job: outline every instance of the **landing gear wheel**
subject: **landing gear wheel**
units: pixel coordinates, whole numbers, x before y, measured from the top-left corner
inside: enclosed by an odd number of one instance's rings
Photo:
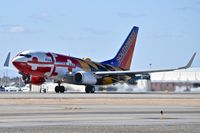
[[[87,85],[85,88],[85,92],[88,93],[90,93],[90,89]]]
[[[56,86],[55,88],[55,92],[58,93],[64,93],[65,91],[65,87],[63,86]]]
[[[93,86],[87,85],[85,88],[85,92],[88,93],[95,93],[95,87]]]
[[[65,89],[65,87],[64,86],[60,86],[60,93],[64,93]]]
[[[56,86],[55,88],[55,92],[58,93],[59,93],[59,87],[61,86]]]

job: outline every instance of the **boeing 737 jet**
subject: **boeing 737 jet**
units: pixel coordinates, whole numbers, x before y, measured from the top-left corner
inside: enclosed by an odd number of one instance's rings
[[[101,62],[95,62],[88,59],[82,59],[74,57],[49,52],[31,51],[25,51],[20,53],[15,57],[14,57],[12,61],[13,65],[17,68],[22,76],[25,83],[29,83],[33,84],[40,85],[44,83],[46,79],[52,79],[58,84],[55,88],[55,93],[64,93],[65,89],[62,83],[67,83],[81,85],[85,85],[85,93],[95,93],[95,85],[106,85],[122,81],[126,82],[131,79],[136,80],[136,75],[143,75],[151,73],[156,72],[172,71],[180,69],[186,69],[190,67],[196,54],[194,54],[186,66],[173,69],[152,70],[142,71],[130,71],[131,62],[135,46],[139,28],[134,26],[126,39],[114,58]]]

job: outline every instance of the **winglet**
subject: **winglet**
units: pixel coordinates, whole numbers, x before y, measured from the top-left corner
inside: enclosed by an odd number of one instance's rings
[[[191,67],[191,66],[196,55],[196,52],[195,52],[189,61],[186,66],[178,68],[179,69],[187,69],[187,68]]]

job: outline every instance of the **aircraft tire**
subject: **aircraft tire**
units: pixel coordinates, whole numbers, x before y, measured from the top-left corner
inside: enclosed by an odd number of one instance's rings
[[[93,86],[87,85],[85,88],[85,92],[88,93],[95,93],[95,87]]]
[[[55,92],[58,93],[59,93],[60,89],[60,86],[56,86],[55,88]]]
[[[90,91],[88,87],[86,85],[85,90],[85,92],[88,93],[90,93]]]
[[[64,86],[60,86],[59,89],[60,89],[60,93],[64,93],[65,91],[65,87]]]

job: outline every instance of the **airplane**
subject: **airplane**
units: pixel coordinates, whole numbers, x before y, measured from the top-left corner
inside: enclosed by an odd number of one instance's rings
[[[64,55],[50,52],[30,51],[30,50],[22,52],[18,54],[12,59],[12,63],[19,71],[25,83],[29,83],[37,85],[43,84],[47,79],[51,79],[58,84],[55,88],[55,93],[64,93],[65,89],[61,84],[63,83],[67,83],[79,85],[85,85],[85,93],[95,93],[95,85],[106,85],[116,83],[121,81],[126,82],[132,79],[137,80],[134,78],[138,75],[143,75],[156,72],[172,71],[182,69],[186,69],[190,67],[196,54],[195,52],[194,54],[186,65],[182,67],[171,69],[150,70],[142,71],[130,71],[130,68],[135,46],[139,28],[140,27],[134,26],[127,37],[119,50],[116,55],[112,59],[101,62],[95,62],[88,58],[86,59],[82,59],[74,57]]]

